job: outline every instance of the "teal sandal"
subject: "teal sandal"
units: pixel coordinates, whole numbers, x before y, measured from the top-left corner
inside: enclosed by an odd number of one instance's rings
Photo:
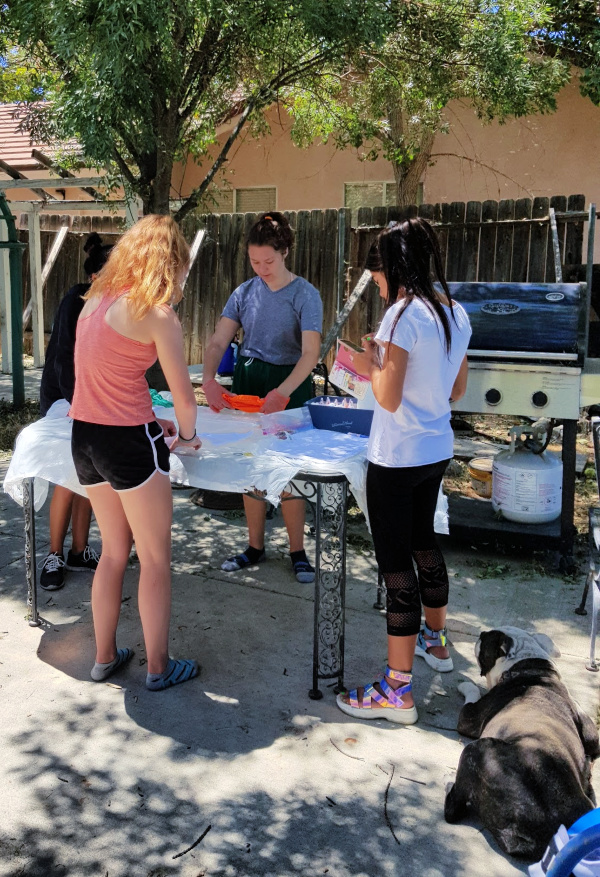
[[[353,689],[346,694],[342,693],[337,696],[336,702],[341,711],[354,718],[363,719],[382,719],[401,724],[415,724],[418,719],[417,709],[414,705],[408,708],[403,706],[403,697],[412,690],[412,674],[394,670],[387,666],[385,672],[385,676],[379,683],[382,693],[375,688],[375,683],[365,686],[363,693],[362,700],[359,704],[357,689]],[[393,689],[388,683],[386,677],[404,683],[397,689]],[[347,697],[349,702],[345,701],[343,697]]]
[[[447,638],[447,632],[446,628],[436,631],[432,630],[425,623],[423,628],[418,635],[415,650],[415,655],[423,657],[428,665],[438,672],[449,672],[453,670],[453,662],[451,657],[443,658],[436,657],[429,650],[436,647],[447,647],[448,643]]]

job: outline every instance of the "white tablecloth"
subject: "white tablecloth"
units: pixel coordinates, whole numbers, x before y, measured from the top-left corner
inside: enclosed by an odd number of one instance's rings
[[[170,479],[175,483],[214,490],[235,492],[260,491],[274,505],[279,504],[281,492],[300,471],[323,476],[333,474],[344,474],[360,508],[366,513],[366,437],[313,429],[307,409],[296,409],[271,415],[249,415],[238,412],[216,413],[199,406],[196,428],[204,446],[197,452],[170,454]],[[53,405],[45,417],[23,429],[17,438],[14,453],[4,481],[4,489],[18,504],[23,505],[23,479],[34,478],[35,509],[39,511],[46,499],[50,482],[84,495],[85,491],[79,483],[73,463],[70,446],[72,422],[67,416],[69,404],[62,400]],[[435,524],[436,532],[448,533],[447,500],[440,491]],[[164,419],[176,421],[173,408],[155,407],[155,414]]]

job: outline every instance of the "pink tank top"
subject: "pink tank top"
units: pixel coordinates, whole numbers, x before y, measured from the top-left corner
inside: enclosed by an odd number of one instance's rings
[[[145,378],[145,371],[157,360],[156,346],[125,337],[112,328],[104,319],[108,309],[118,299],[105,295],[95,311],[88,316],[79,318],[76,331],[75,357],[75,388],[69,416],[77,420],[104,425],[135,426],[151,422],[154,418],[148,384]]]

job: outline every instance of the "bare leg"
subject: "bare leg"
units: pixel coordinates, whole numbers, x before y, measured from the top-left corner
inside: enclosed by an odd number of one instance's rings
[[[92,583],[92,608],[97,651],[96,663],[109,663],[116,657],[116,633],[121,607],[123,578],[132,544],[131,530],[123,509],[119,495],[107,483],[97,486],[86,488],[102,536],[102,554]]]
[[[429,608],[424,605],[425,622],[430,629],[436,631],[441,630],[445,627],[446,621],[447,606],[436,608]],[[443,659],[448,658],[450,653],[447,647],[443,646],[438,646],[427,650],[436,657]]]
[[[72,508],[73,502],[75,495],[71,490],[57,485],[54,489],[49,512],[50,538],[50,552],[54,553],[63,554],[64,542],[71,518]]]
[[[290,547],[290,552],[301,551],[304,546],[305,501],[302,499],[286,499],[282,504],[282,513],[288,534]]]
[[[71,549],[74,554],[79,554],[84,551],[88,543],[90,525],[91,521],[92,507],[89,500],[77,494],[74,494],[72,506],[71,521],[71,538],[72,544]]]
[[[391,669],[398,670],[405,673],[411,673],[417,636],[416,635],[406,636],[392,636],[388,635],[387,639],[388,643],[388,663]],[[413,697],[410,691],[403,699],[403,703],[407,708],[413,706]],[[388,678],[388,682],[393,689],[399,687],[400,683]]]
[[[265,526],[267,504],[263,501],[244,495],[243,499],[248,528],[248,533],[249,545],[253,548],[260,550],[264,549]]]
[[[159,674],[165,671],[168,659],[168,643],[171,607],[171,531],[173,503],[169,477],[157,471],[143,486],[133,490],[120,492],[118,495],[133,534],[140,563],[140,575],[138,601],[148,661],[148,673]]]

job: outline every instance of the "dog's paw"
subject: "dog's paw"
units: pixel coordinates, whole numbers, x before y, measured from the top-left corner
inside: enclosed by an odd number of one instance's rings
[[[465,703],[475,703],[481,698],[482,694],[480,689],[476,684],[469,680],[465,680],[458,684],[457,689],[465,697]]]

